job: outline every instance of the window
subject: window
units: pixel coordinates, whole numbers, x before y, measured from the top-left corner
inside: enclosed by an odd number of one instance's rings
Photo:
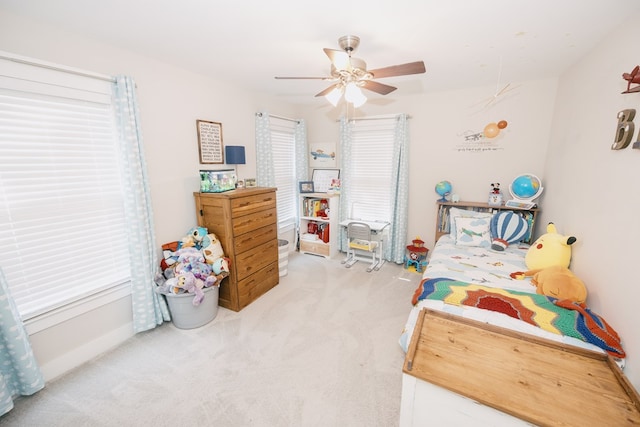
[[[349,165],[343,165],[350,168],[350,192],[351,210],[348,214],[349,217],[371,220],[391,221],[391,190],[392,162],[394,146],[395,118],[357,120],[352,125],[351,161]]]
[[[111,99],[111,83],[105,80],[0,57],[0,266],[4,272],[21,317],[26,320],[128,282],[130,277],[119,158]]]
[[[271,140],[273,152],[273,156],[277,203],[277,210],[279,226],[281,230],[295,225],[296,211],[296,200],[297,188],[295,166],[295,121],[273,117],[270,117]]]

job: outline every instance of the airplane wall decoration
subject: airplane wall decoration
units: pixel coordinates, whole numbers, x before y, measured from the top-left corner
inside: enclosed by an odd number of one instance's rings
[[[629,73],[623,73],[622,78],[628,82],[627,89],[626,91],[622,92],[622,94],[640,92],[640,86],[636,86],[631,88],[632,83],[640,84],[640,65],[638,65]]]

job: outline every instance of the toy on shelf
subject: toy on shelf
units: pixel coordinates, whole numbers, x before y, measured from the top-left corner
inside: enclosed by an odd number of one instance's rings
[[[435,187],[435,191],[441,198],[437,200],[441,202],[446,202],[447,200],[447,196],[451,195],[452,191],[452,184],[448,181],[444,180],[439,182],[438,182]]]
[[[491,183],[492,190],[489,194],[488,203],[488,205],[493,206],[500,206],[502,203],[502,194],[500,190],[500,183]]]
[[[428,248],[424,247],[424,242],[417,236],[416,239],[412,240],[412,244],[407,246],[407,252],[405,256],[405,268],[409,269],[411,266],[415,266],[416,272],[421,273],[423,268],[425,268],[428,263],[426,259],[427,258]]]

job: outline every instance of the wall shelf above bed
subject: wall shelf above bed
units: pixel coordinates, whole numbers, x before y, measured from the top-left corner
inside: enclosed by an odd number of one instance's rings
[[[532,243],[534,239],[536,218],[541,209],[537,208],[525,209],[501,206],[493,206],[486,203],[478,202],[466,202],[462,201],[458,202],[445,202],[437,201],[436,227],[435,234],[435,242],[443,235],[449,233],[450,225],[450,220],[449,211],[451,207],[478,212],[491,212],[496,213],[502,211],[513,211],[518,213],[523,216],[529,225],[529,232],[527,236],[523,241],[526,243]]]

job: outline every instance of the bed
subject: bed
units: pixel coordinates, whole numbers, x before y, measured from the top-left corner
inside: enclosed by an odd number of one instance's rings
[[[450,234],[443,235],[430,253],[429,261],[412,301],[413,306],[399,340],[400,345],[405,352],[410,350],[417,322],[423,312],[443,313],[447,316],[514,333],[525,338],[525,342],[539,340],[554,343],[562,350],[601,357],[603,361],[614,361],[612,370],[621,370],[624,366],[624,353],[619,340],[610,339],[612,333],[617,339],[617,334],[596,313],[580,311],[573,307],[558,307],[551,298],[536,294],[529,278],[519,280],[510,278],[510,273],[527,270],[524,259],[530,245],[514,242],[501,251],[492,250],[489,232],[473,233],[474,242],[468,241],[469,235],[463,235],[460,230],[452,229]],[[501,406],[481,404],[484,399],[473,399],[452,391],[431,381],[407,374],[405,360],[400,421],[400,426],[427,425],[532,425],[528,422],[495,408]],[[639,411],[637,393],[621,377],[620,382],[629,399],[624,410]],[[603,328],[588,328],[568,327],[567,323],[594,322]],[[471,225],[475,219],[470,219],[465,225]],[[569,316],[560,322],[561,316]]]

